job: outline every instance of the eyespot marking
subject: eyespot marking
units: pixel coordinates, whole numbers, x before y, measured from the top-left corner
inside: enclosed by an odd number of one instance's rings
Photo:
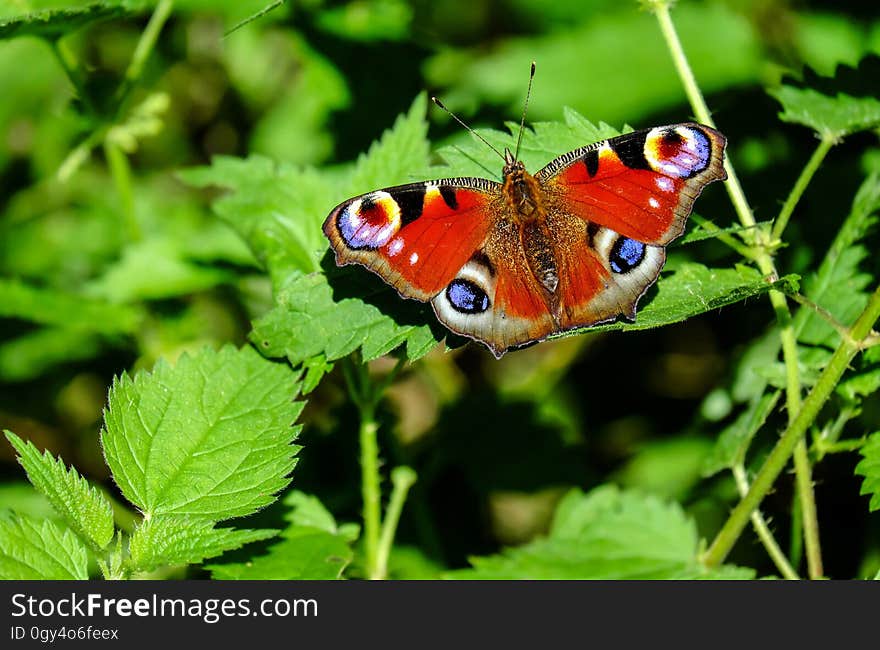
[[[694,127],[686,126],[668,127],[652,129],[648,134],[645,144],[644,155],[653,170],[675,178],[689,178],[702,171],[708,166],[712,153],[710,140],[704,132]]]
[[[340,210],[336,219],[337,229],[341,238],[349,248],[356,250],[365,249],[376,249],[388,243],[401,227],[400,205],[386,192],[378,191],[353,201]]]
[[[462,313],[469,314],[476,314],[481,313],[487,310],[489,306],[489,300],[487,294],[475,283],[469,280],[457,278],[448,285],[446,291],[446,296],[451,306],[456,310]]]
[[[617,240],[613,246],[609,256],[609,263],[612,270],[616,273],[627,273],[640,264],[644,260],[646,247],[642,242],[621,236]]]

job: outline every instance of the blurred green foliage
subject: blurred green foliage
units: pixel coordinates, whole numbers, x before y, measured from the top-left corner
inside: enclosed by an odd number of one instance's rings
[[[57,508],[59,485],[72,485],[67,525],[27,486],[11,446],[3,446],[1,538],[17,550],[0,552],[2,577],[78,577],[121,574],[106,557],[107,520],[98,545],[77,543],[78,504],[113,513],[116,528],[131,536],[131,571],[224,578],[329,578],[367,576],[367,534],[348,522],[363,520],[357,433],[371,409],[386,466],[410,465],[420,477],[409,493],[387,566],[396,577],[755,577],[779,572],[747,530],[727,564],[706,573],[696,563],[700,539],[712,539],[738,497],[730,469],[753,475],[785,426],[786,369],[768,290],[804,291],[807,307],[791,301],[805,395],[878,284],[875,223],[880,204],[880,58],[880,17],[857,1],[800,3],[783,0],[681,0],[671,12],[684,47],[759,223],[745,229],[718,183],[703,194],[685,237],[669,248],[667,272],[647,297],[635,325],[615,324],[511,353],[499,360],[441,328],[422,304],[406,301],[359,269],[336,269],[319,225],[337,202],[360,192],[435,176],[499,176],[498,158],[426,101],[434,93],[497,147],[509,146],[515,136],[531,60],[538,62],[521,157],[532,171],[565,151],[626,130],[691,119],[693,115],[655,18],[638,3],[603,0],[374,0],[290,2],[207,0],[24,0],[0,8],[0,328],[0,427],[53,452],[45,457],[12,436],[29,474],[40,468],[51,477],[41,490]],[[275,434],[299,416],[302,450],[287,495],[232,529],[212,527],[225,516],[188,518],[175,511],[148,525],[138,521],[136,484],[121,479],[129,462],[102,454],[98,434],[113,378],[109,417],[136,417],[119,405],[153,400],[164,375],[182,354],[189,378],[169,383],[187,406],[206,403],[198,373],[218,372],[216,381],[261,386],[266,377],[287,378],[308,400],[306,408],[240,417]],[[880,356],[874,347],[860,354],[807,434],[827,576],[849,578],[876,575],[880,544],[878,453]],[[768,278],[722,238],[765,233],[817,145],[816,135],[829,138],[828,150],[781,238],[771,246],[780,277]],[[805,574],[792,478],[784,474],[762,506],[791,565]],[[62,561],[53,573],[18,575],[13,560],[16,551]],[[179,431],[146,430],[138,440],[196,435],[179,413]],[[287,485],[286,467],[277,466],[266,495]],[[60,465],[58,456],[101,489],[89,488]],[[133,430],[122,425],[103,434],[127,441]],[[231,358],[228,344],[263,354]],[[383,464],[383,499],[393,491]]]

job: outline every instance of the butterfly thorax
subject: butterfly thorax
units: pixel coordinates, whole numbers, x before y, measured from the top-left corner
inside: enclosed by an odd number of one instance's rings
[[[541,219],[545,214],[543,203],[541,199],[541,188],[537,180],[526,171],[522,162],[513,160],[511,156],[504,166],[502,193],[512,209],[514,219],[521,224]],[[505,152],[510,156],[509,151]]]
[[[519,240],[529,269],[544,291],[553,315],[557,315],[558,305],[554,295],[558,285],[558,270],[550,235],[547,231],[547,214],[543,199],[544,193],[537,179],[526,171],[523,162],[515,160],[507,149],[503,177],[502,194],[510,207],[509,217],[519,228]]]

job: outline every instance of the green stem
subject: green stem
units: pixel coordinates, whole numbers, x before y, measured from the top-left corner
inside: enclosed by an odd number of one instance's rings
[[[146,27],[140,37],[125,74],[124,80],[118,91],[117,102],[120,111],[131,90],[140,78],[145,64],[157,41],[162,28],[170,15],[173,8],[173,0],[159,0]]]
[[[733,510],[730,516],[706,552],[702,555],[701,560],[706,567],[714,567],[722,563],[740,535],[751,514],[760,504],[787,463],[795,448],[826,402],[856,353],[861,349],[861,342],[869,335],[874,324],[880,316],[880,286],[872,295],[866,307],[850,330],[850,335],[842,340],[810,393],[804,401],[802,407],[780,438],[756,476],[748,493]]]
[[[668,48],[685,90],[686,94],[697,119],[708,126],[716,127],[694,76],[671,18],[669,10],[669,1],[661,1],[649,2],[650,9],[655,13]],[[728,178],[725,186],[740,220],[744,226],[756,226],[756,221],[734,169],[728,158],[724,158],[724,168],[727,173]]]
[[[790,564],[775,539],[760,510],[755,510],[751,516],[752,524],[759,538],[782,576],[790,580],[800,580],[799,576]],[[732,469],[736,485],[741,497],[745,496],[749,489],[746,473],[742,464],[736,464]]]
[[[141,239],[142,233],[135,214],[130,165],[124,152],[109,138],[104,138],[104,145],[105,155],[120,199],[123,216],[127,227],[130,240],[137,241]]]
[[[668,0],[652,0],[651,4],[694,112],[697,119],[711,126],[715,126],[687,59],[671,18]],[[784,294],[775,290],[768,293],[780,327],[780,336],[786,373],[786,399],[789,416],[789,425],[800,409],[801,391],[796,338],[789,309]],[[756,225],[756,221],[731,162],[725,157],[724,168],[728,176],[726,187],[741,223],[747,227]],[[768,240],[766,231],[757,228],[751,238],[756,247],[753,258],[763,275],[774,278],[778,276],[770,250],[773,239]],[[798,475],[799,494],[802,501],[805,521],[811,518],[816,521],[815,501],[812,491],[812,483],[808,463],[796,463],[795,468]],[[821,562],[815,563],[819,553],[818,524],[804,527],[805,534],[813,537],[807,540],[807,546],[813,550],[811,572],[817,570],[821,572]]]
[[[378,426],[372,415],[362,411],[359,438],[361,454],[360,460],[362,475],[362,489],[364,533],[365,570],[368,577],[373,578],[378,572],[378,560],[381,518],[379,455],[377,436]]]
[[[55,39],[52,43],[52,49],[65,74],[72,85],[76,93],[79,98],[90,112],[94,113],[94,109],[90,97],[87,92],[85,86],[78,64],[73,55],[65,45],[59,39]]]
[[[410,489],[417,479],[415,471],[405,466],[395,467],[391,472],[392,492],[382,525],[381,536],[379,542],[378,555],[374,574],[370,575],[370,579],[385,579],[387,576],[390,553],[405,500]]]
[[[831,148],[837,141],[828,135],[822,136],[817,147],[806,165],[801,172],[779,213],[774,223],[771,234],[773,240],[779,240],[796,206],[808,185]]]
[[[797,494],[802,507],[802,521],[809,578],[814,579],[821,579],[824,573],[821,551],[818,518],[812,479],[812,470],[806,442],[803,436],[797,443],[794,450],[794,460]]]

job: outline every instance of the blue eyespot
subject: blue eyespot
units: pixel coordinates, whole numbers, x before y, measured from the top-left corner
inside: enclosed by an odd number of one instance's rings
[[[459,312],[469,314],[474,314],[481,313],[487,310],[489,306],[489,300],[487,294],[477,285],[471,281],[463,279],[456,279],[447,286],[446,292],[446,296],[450,304]]]
[[[624,273],[628,272],[640,264],[644,258],[645,254],[645,244],[636,240],[621,236],[617,239],[612,248],[609,258],[609,262],[612,270],[616,273]]]

